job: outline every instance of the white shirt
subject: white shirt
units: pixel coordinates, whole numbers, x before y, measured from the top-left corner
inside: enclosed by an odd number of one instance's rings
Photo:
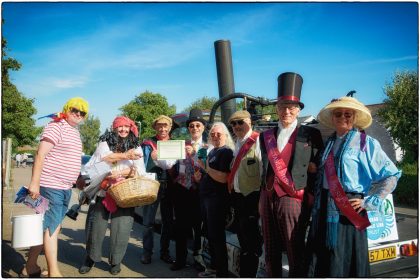
[[[114,171],[119,171],[134,166],[136,167],[137,175],[141,176],[146,174],[145,164],[144,166],[143,152],[140,146],[135,149],[136,153],[141,155],[141,158],[134,160],[120,160],[115,164],[107,163],[108,167],[106,171],[105,167],[103,170],[104,174],[101,174],[102,179],[96,180],[94,181],[100,183],[105,177],[109,175],[109,172]],[[104,141],[99,143],[97,148],[94,153],[92,157],[86,165],[86,168],[93,167],[97,163],[102,162],[105,157],[113,153],[109,148],[108,143]],[[98,196],[105,197],[105,191],[101,190],[98,192]],[[93,185],[93,178],[91,178]]]
[[[283,127],[280,121],[279,121],[278,125],[279,129],[277,140],[277,146],[279,151],[282,152],[282,151],[288,142],[292,134],[297,126],[297,119],[287,128],[283,128]]]

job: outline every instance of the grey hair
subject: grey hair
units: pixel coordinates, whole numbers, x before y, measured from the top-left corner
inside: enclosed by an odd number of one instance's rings
[[[217,126],[221,127],[223,131],[226,136],[226,146],[233,150],[234,150],[234,143],[232,138],[227,127],[226,126],[223,122],[215,122],[211,127],[209,131],[209,135],[210,135],[213,129]],[[213,145],[215,145],[214,144],[211,137],[209,137],[209,143]]]

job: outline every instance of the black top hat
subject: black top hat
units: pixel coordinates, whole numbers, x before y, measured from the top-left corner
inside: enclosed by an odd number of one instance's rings
[[[278,78],[278,102],[285,104],[299,104],[300,108],[303,109],[304,105],[300,100],[301,90],[303,82],[303,78],[299,74],[291,72],[287,72],[279,75]]]
[[[200,109],[192,109],[190,112],[189,117],[186,122],[187,127],[189,126],[190,122],[197,121],[201,122],[205,127],[206,125],[206,120],[203,119],[202,112]]]

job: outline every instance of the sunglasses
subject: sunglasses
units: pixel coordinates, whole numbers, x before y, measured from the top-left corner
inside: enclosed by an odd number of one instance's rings
[[[230,124],[233,128],[234,126],[235,128],[236,124],[240,125],[240,126],[244,124],[244,120],[239,120],[237,121],[231,121]]]
[[[81,111],[75,108],[71,108],[70,111],[72,113],[77,114],[75,115],[80,114],[81,117],[85,117],[87,113],[83,111]]]
[[[202,125],[198,124],[193,125],[195,124],[191,124],[190,123],[189,128],[200,128],[201,126]]]
[[[340,118],[344,115],[345,118],[348,119],[352,118],[353,116],[353,114],[348,112],[334,112],[333,114],[335,118]]]
[[[218,132],[216,133],[214,132],[210,134],[212,138],[213,137],[217,137],[220,138],[223,134]]]

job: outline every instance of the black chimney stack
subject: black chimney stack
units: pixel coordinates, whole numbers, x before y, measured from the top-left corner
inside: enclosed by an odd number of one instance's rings
[[[219,99],[229,94],[235,93],[234,84],[233,71],[231,50],[230,41],[228,40],[219,40],[214,42],[215,50],[216,63],[218,83],[219,95]],[[221,106],[221,113],[222,121],[227,125],[229,117],[236,111],[236,103],[234,98],[230,100],[225,102]]]

